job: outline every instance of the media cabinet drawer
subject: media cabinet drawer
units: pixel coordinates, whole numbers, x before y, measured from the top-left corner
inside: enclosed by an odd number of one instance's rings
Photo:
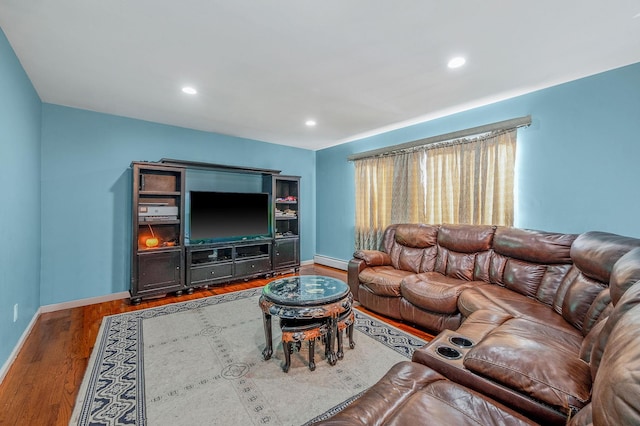
[[[271,260],[267,257],[265,258],[261,258],[238,261],[235,262],[236,271],[235,275],[239,277],[242,276],[246,276],[271,271]]]
[[[198,284],[203,282],[227,278],[231,278],[233,275],[233,263],[227,263],[203,266],[191,267],[190,272],[190,285]]]

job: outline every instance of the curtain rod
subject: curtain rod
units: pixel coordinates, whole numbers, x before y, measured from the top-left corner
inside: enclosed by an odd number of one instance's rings
[[[347,157],[348,161],[353,161],[385,154],[396,151],[452,140],[474,135],[490,132],[529,126],[531,123],[531,116],[520,117],[462,130],[409,142],[368,151],[351,155]]]

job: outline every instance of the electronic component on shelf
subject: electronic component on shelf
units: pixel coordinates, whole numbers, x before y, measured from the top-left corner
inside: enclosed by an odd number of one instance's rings
[[[141,222],[145,222],[164,221],[176,220],[178,219],[177,215],[170,215],[168,216],[139,216],[139,221]]]
[[[157,217],[162,216],[178,216],[178,206],[169,206],[147,205],[138,205],[138,215],[142,217],[149,216],[153,216]]]
[[[296,218],[297,216],[297,212],[293,210],[289,209],[282,211],[277,208],[275,210],[275,217],[278,218]]]
[[[297,203],[297,197],[293,196],[287,196],[285,197],[277,197],[276,200],[277,203]]]

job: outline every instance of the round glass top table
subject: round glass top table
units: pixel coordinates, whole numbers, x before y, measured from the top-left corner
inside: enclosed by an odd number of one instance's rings
[[[263,313],[263,318],[266,346],[263,352],[263,358],[268,361],[273,353],[271,316],[275,316],[286,319],[299,320],[319,319],[328,321],[327,351],[329,364],[335,365],[337,358],[334,341],[337,335],[338,316],[351,309],[353,302],[353,297],[347,284],[340,280],[330,277],[314,275],[301,275],[278,279],[270,282],[264,287],[259,301],[259,305]]]

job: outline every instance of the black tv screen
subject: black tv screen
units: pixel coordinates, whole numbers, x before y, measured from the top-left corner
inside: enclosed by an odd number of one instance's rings
[[[270,235],[269,216],[270,209],[268,193],[243,193],[221,192],[190,191],[190,240],[195,242],[204,241],[230,240],[234,239],[251,238]]]

